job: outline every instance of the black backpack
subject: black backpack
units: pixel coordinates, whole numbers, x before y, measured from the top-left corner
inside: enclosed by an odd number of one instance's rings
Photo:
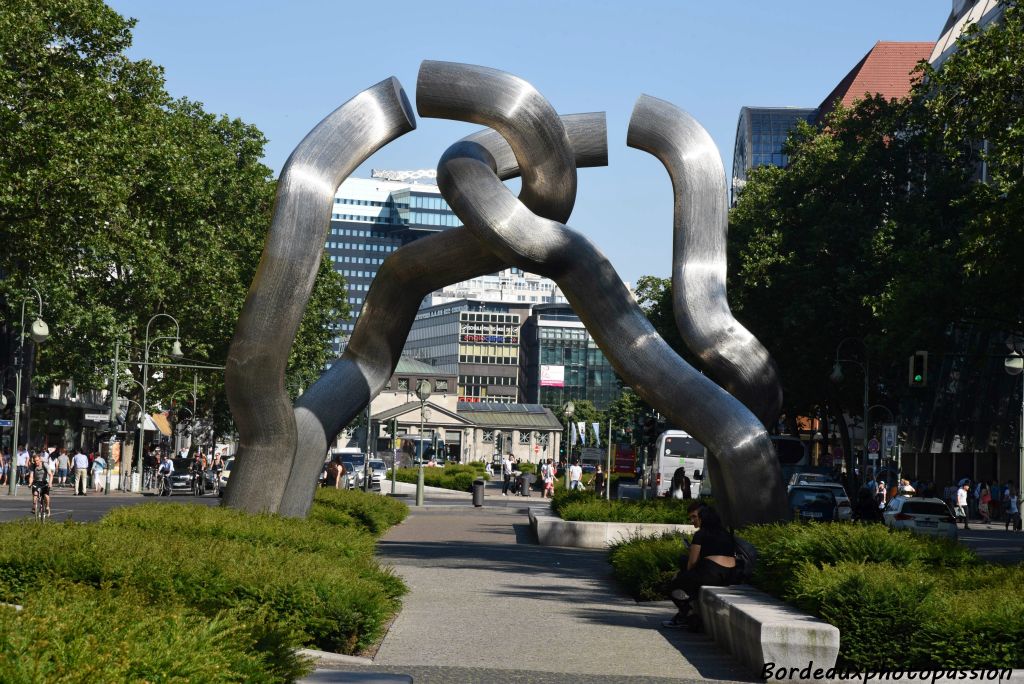
[[[756,567],[757,557],[757,550],[751,543],[741,538],[733,538],[736,546],[736,551],[735,555],[737,563],[736,568],[735,583],[740,584],[746,584],[751,582]]]

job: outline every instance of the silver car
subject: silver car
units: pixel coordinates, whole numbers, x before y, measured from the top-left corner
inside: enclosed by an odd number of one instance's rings
[[[955,517],[943,499],[897,496],[890,501],[883,513],[883,522],[891,529],[904,529],[917,533],[944,537],[955,540],[958,534]]]

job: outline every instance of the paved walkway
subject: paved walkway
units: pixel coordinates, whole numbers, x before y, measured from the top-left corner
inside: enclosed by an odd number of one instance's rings
[[[488,506],[478,508],[429,497],[424,508],[412,508],[409,519],[389,531],[378,544],[379,558],[393,567],[411,589],[371,665],[346,668],[349,672],[409,674],[418,682],[646,682],[717,679],[752,680],[705,636],[660,629],[660,622],[675,612],[670,602],[638,604],[619,589],[612,580],[606,551],[539,547],[528,524],[526,505],[547,505],[541,498],[494,497],[489,489]],[[348,681],[326,670],[319,670],[307,682]]]

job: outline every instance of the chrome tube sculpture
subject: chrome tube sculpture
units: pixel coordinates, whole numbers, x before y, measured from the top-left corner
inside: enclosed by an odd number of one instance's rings
[[[750,409],[767,428],[775,422],[781,410],[782,396],[779,373],[767,350],[731,313],[726,294],[728,207],[725,171],[718,150],[707,131],[685,111],[663,100],[644,95],[637,100],[628,128],[627,145],[650,153],[659,159],[668,171],[674,190],[674,212],[672,288],[675,320],[683,340],[700,361],[701,369]]]
[[[327,445],[384,385],[393,372],[422,297],[439,287],[514,265],[557,281],[618,373],[645,399],[703,442],[719,458],[716,483],[726,519],[735,525],[773,520],[786,514],[780,469],[762,423],[745,405],[676,355],[653,329],[608,261],[588,239],[565,225],[575,202],[577,166],[603,165],[608,161],[603,114],[560,116],[530,84],[509,74],[477,66],[426,61],[418,77],[417,106],[421,114],[482,123],[495,130],[473,134],[449,148],[438,165],[441,192],[465,225],[421,239],[392,253],[375,278],[344,356],[288,410],[283,380],[285,362],[311,289],[325,240],[333,194],[346,175],[377,147],[415,127],[407,102],[393,78],[365,91],[324,120],[297,148],[282,175],[271,233],[232,345],[227,376],[229,399],[243,441],[226,503],[237,507],[301,516],[308,512]],[[724,253],[719,255],[721,222],[715,183],[707,180],[715,147],[652,98],[642,98],[629,141],[662,157],[677,187],[676,287],[692,291],[676,293],[677,316],[685,337],[720,381],[758,410],[770,413],[770,399],[760,404],[755,382],[772,391],[772,365],[766,353],[751,364],[736,363],[734,345],[758,352],[757,342],[730,317],[724,291]],[[521,173],[522,190],[518,199],[500,182]],[[675,158],[688,159],[703,144],[692,169]],[[712,237],[689,240],[693,231],[705,231]],[[716,320],[703,323],[704,305]],[[700,278],[702,265],[712,273]]]
[[[381,390],[394,371],[422,298],[434,290],[471,278],[494,272],[508,267],[463,226],[423,238],[392,253],[385,261],[370,287],[362,311],[343,356],[297,400],[294,413],[299,437],[279,513],[301,518],[308,513],[315,491],[317,479],[328,446],[340,432]],[[606,125],[603,113],[565,115],[562,119],[577,166],[583,167],[607,165]],[[509,144],[495,131],[485,130],[466,137],[482,145],[503,160],[499,173],[504,180],[519,176],[519,164]],[[524,179],[522,196],[534,203],[541,194],[527,192],[534,182]],[[554,198],[557,209],[571,211],[574,198]],[[523,159],[529,164],[531,149]]]
[[[280,505],[295,449],[296,431],[294,415],[284,384],[287,359],[314,284],[329,227],[334,193],[342,181],[363,161],[382,146],[416,127],[409,101],[397,80],[391,77],[358,94],[322,120],[293,151],[280,175],[272,220],[262,257],[242,310],[226,363],[225,382],[229,404],[241,440],[230,487],[225,494],[225,504],[253,512],[276,512]]]

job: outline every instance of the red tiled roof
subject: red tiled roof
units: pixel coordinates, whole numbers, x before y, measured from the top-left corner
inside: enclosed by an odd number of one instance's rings
[[[817,118],[821,122],[833,108],[836,101],[840,99],[844,106],[849,106],[868,95],[880,94],[887,99],[897,99],[905,96],[909,93],[912,82],[911,73],[918,62],[929,58],[935,42],[893,42],[879,41],[842,80],[820,105]]]

